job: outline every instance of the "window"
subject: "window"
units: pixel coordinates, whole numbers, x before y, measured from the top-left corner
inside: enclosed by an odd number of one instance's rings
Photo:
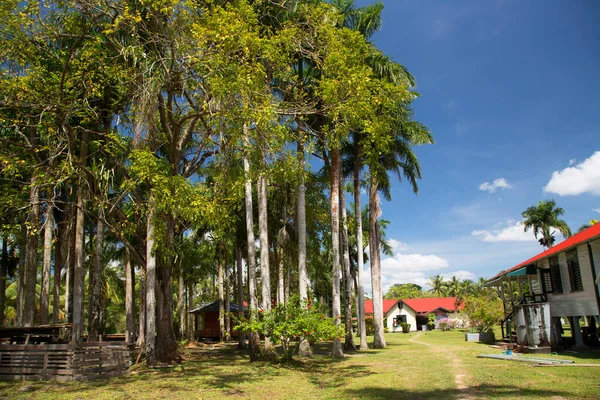
[[[550,276],[552,288],[552,293],[563,293],[562,282],[560,271],[559,261],[557,256],[549,258],[550,272]]]
[[[582,291],[583,287],[580,269],[578,257],[577,248],[567,251],[567,263],[569,274],[571,287],[571,291]]]
[[[550,270],[546,269],[542,270],[541,271],[541,275],[542,285],[544,293],[553,293],[553,289]]]
[[[396,318],[398,322],[398,324],[399,324],[403,322],[407,322],[407,316],[405,315],[397,315]]]

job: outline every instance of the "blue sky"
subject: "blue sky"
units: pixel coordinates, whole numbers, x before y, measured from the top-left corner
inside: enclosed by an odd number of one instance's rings
[[[430,276],[437,274],[467,278],[490,277],[542,251],[531,232],[525,234],[519,224],[523,210],[541,200],[554,199],[565,211],[564,218],[574,231],[593,218],[600,219],[600,27],[600,2],[594,0],[568,1],[418,1],[384,0],[383,27],[372,39],[383,52],[407,67],[415,77],[421,97],[414,104],[415,118],[430,128],[438,143],[416,149],[424,171],[419,193],[416,197],[405,183],[395,183],[392,202],[382,202],[383,217],[392,221],[387,234],[395,245],[395,256],[382,260],[383,289],[394,283],[411,282],[423,285]],[[357,0],[359,6],[372,1]]]

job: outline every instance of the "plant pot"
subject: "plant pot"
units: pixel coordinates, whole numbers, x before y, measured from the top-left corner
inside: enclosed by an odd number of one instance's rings
[[[490,333],[466,333],[465,336],[465,341],[474,342],[480,342],[488,344],[493,344],[494,342],[494,335]]]

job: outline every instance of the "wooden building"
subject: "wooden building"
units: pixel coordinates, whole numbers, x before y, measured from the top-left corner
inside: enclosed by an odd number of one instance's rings
[[[547,250],[505,271],[499,273],[487,282],[487,286],[498,287],[504,304],[505,316],[503,323],[503,333],[512,338],[512,331],[516,332],[517,343],[527,346],[538,347],[548,347],[562,343],[562,320],[568,320],[571,328],[574,342],[574,348],[585,349],[588,344],[598,342],[597,327],[600,322],[600,224],[596,224]],[[579,322],[584,317],[588,326],[583,331]]]

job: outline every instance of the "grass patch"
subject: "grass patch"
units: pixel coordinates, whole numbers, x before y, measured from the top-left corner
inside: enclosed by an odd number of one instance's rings
[[[474,398],[506,399],[515,397],[529,399],[545,398],[596,399],[600,387],[599,377],[600,368],[547,367],[537,368],[522,363],[476,358],[478,353],[501,353],[484,345],[464,341],[464,333],[456,331],[387,334],[388,348],[354,353],[341,360],[333,360],[326,355],[331,345],[326,343],[316,347],[317,355],[310,359],[296,359],[288,364],[250,363],[246,354],[230,346],[214,349],[201,348],[191,350],[187,361],[174,368],[155,370],[136,366],[130,375],[114,379],[80,383],[30,382],[0,382],[0,397],[14,399],[168,399],[221,399],[225,398],[254,399],[259,398],[286,399],[452,399],[470,395]],[[597,353],[578,358],[568,355],[560,355],[582,363],[600,363]]]

